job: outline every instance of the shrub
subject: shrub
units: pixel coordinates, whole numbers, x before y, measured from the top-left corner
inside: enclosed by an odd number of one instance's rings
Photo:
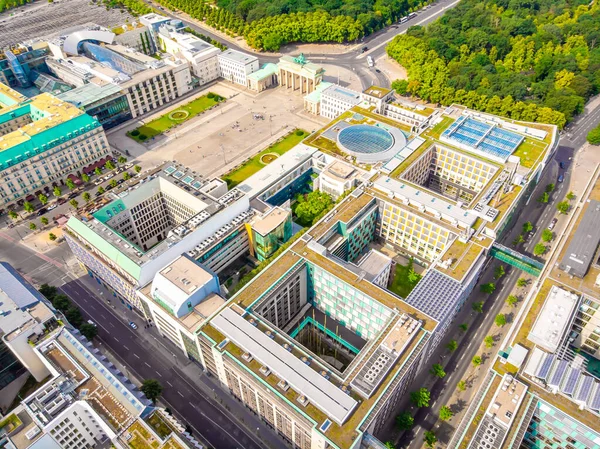
[[[140,131],[137,129],[135,129],[130,132],[131,136],[138,136],[140,135]]]
[[[305,133],[301,130],[296,130],[295,134],[298,136],[301,136]]]
[[[143,141],[147,139],[147,136],[143,134],[140,134],[138,137],[139,140],[142,141]]]
[[[211,92],[210,91],[207,95],[207,98],[211,99],[215,98],[215,94]]]

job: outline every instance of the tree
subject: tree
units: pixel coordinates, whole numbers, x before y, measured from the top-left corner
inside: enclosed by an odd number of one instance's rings
[[[397,80],[393,81],[391,86],[395,91],[396,93],[400,95],[404,95],[407,93],[408,87],[408,80]]]
[[[81,179],[84,183],[88,183],[90,179],[90,176],[86,173],[82,173],[81,178]]]
[[[65,317],[72,325],[78,328],[82,324],[83,320],[82,316],[81,315],[81,311],[76,307],[71,305],[64,311]]]
[[[556,207],[559,213],[561,214],[565,214],[565,215],[569,212],[570,208],[570,205],[568,201],[562,201],[558,203]]]
[[[438,364],[434,364],[430,370],[430,373],[435,376],[440,378],[444,378],[446,375],[446,373],[443,368],[442,365]]]
[[[414,423],[414,419],[413,417],[409,412],[405,411],[396,416],[396,427],[400,430],[409,430],[413,427]]]
[[[119,156],[118,158],[118,162],[119,164],[123,164],[127,162],[127,159],[123,156]]]
[[[545,188],[545,192],[551,193],[555,188],[555,184],[551,183],[549,183]]]
[[[77,209],[77,208],[79,204],[75,199],[73,199],[69,201],[70,205],[75,209]]]
[[[57,295],[58,289],[54,286],[52,286],[46,283],[44,283],[38,289],[40,293],[50,301],[53,302],[54,297]]]
[[[589,143],[593,145],[599,145],[600,143],[600,127],[596,127],[589,131],[586,138]]]
[[[89,192],[84,192],[82,196],[83,199],[86,203],[90,201],[91,200],[91,196]]]
[[[48,218],[44,217],[42,217],[41,216],[40,221],[44,226],[48,225],[49,221]]]
[[[52,303],[56,309],[57,309],[64,312],[65,311],[71,306],[71,303],[69,299],[66,295],[62,294],[58,294],[52,299]]]
[[[76,187],[75,183],[74,182],[71,178],[67,178],[65,182],[65,185],[71,190],[75,189]]]
[[[482,293],[491,294],[495,291],[496,287],[494,283],[490,282],[488,283],[482,284],[480,287],[480,289]]]
[[[483,313],[483,301],[478,302],[472,303],[472,310],[478,313]]]
[[[49,233],[48,237],[51,241],[55,241],[57,238],[57,236],[53,233]]]
[[[30,202],[26,201],[25,203],[24,201],[23,207],[26,212],[31,213],[35,210],[33,206]]]
[[[547,249],[545,245],[541,243],[539,243],[534,246],[534,250],[533,251],[534,255],[539,256],[543,255],[546,251]]]
[[[124,172],[122,178],[123,176],[123,180],[127,181],[128,180],[132,177],[131,176],[129,172]]]
[[[140,173],[142,169],[139,165],[135,165],[133,168],[136,173]]]
[[[453,352],[458,348],[458,344],[456,340],[450,340],[448,344],[446,345],[447,349],[451,352]]]
[[[148,399],[152,401],[154,405],[162,393],[163,388],[159,381],[155,379],[147,379],[143,381],[140,389]]]
[[[296,221],[303,226],[309,226],[316,222],[321,215],[322,214],[333,206],[333,200],[327,193],[316,190],[305,195],[298,195],[293,209],[297,219]]]
[[[53,194],[55,197],[59,197],[61,194],[62,193],[60,188],[59,186],[55,186],[53,189]]]
[[[472,364],[476,367],[479,367],[482,363],[482,358],[480,356],[476,355],[477,356],[474,356],[472,360]]]
[[[110,180],[109,185],[113,188],[117,187],[117,185],[118,185],[116,180],[115,179],[111,179],[111,182]]]
[[[544,242],[550,242],[552,241],[554,237],[554,233],[550,230],[548,229],[544,229],[542,232],[542,233],[541,237]]]
[[[467,386],[466,382],[464,380],[460,380],[457,385],[457,389],[460,391],[465,391]]]
[[[101,175],[102,173],[102,171],[100,167],[96,167],[94,170],[94,173],[97,175]]]
[[[8,215],[11,219],[16,220],[18,218],[18,214],[15,211],[11,210],[8,213]]]
[[[461,324],[459,326],[460,331],[464,333],[465,332],[467,331],[468,327],[469,326],[465,323]]]
[[[43,194],[39,194],[38,197],[39,200],[42,205],[46,205],[48,202],[48,198],[47,196]]]
[[[452,418],[453,414],[449,406],[443,405],[440,410],[439,416],[442,421],[447,421]]]
[[[395,445],[390,441],[387,441],[384,445],[385,448],[388,449],[395,449]]]
[[[82,335],[86,337],[90,341],[94,339],[97,335],[98,334],[98,330],[97,326],[86,322],[87,323],[82,323],[79,329]]]
[[[37,229],[37,225],[35,223],[31,222],[29,225],[30,230],[35,231]]]
[[[415,406],[420,408],[429,406],[430,397],[430,393],[427,388],[422,387],[418,390],[411,392],[410,397],[411,401]]]
[[[571,190],[566,196],[566,198],[570,201],[574,200],[576,196],[575,195]]]
[[[538,198],[538,202],[543,203],[543,204],[548,203],[549,199],[549,194],[546,192],[545,192]]]
[[[110,160],[106,162],[104,166],[107,170],[113,170],[115,167],[113,163]]]
[[[532,231],[533,229],[534,228],[532,223],[528,221],[524,223],[522,227],[523,233],[524,234],[526,234]]]
[[[506,300],[506,303],[511,306],[515,306],[518,302],[518,297],[514,295],[509,295]]]
[[[500,327],[504,326],[507,322],[506,317],[504,314],[498,314],[495,318],[495,320],[494,321],[497,326]]]
[[[524,242],[524,238],[522,234],[520,234],[512,241],[513,246],[517,247],[520,244]]]
[[[492,348],[493,347],[495,342],[493,336],[487,335],[484,339],[485,346],[488,348]]]
[[[528,280],[527,280],[523,278],[519,278],[517,282],[518,287],[524,287],[528,285]]]
[[[424,442],[427,447],[432,448],[433,448],[435,444],[438,440],[434,432],[430,431],[425,431],[424,434]]]
[[[503,265],[499,265],[495,270],[495,279],[499,279],[503,276],[506,274],[504,273],[506,273]]]

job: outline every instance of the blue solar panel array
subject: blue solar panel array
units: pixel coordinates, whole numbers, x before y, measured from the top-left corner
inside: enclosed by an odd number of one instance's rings
[[[576,384],[581,372],[579,369],[572,368],[567,378],[564,386],[562,389],[563,393],[570,395],[572,395],[575,389]]]
[[[567,370],[569,362],[565,360],[560,360],[556,367],[548,382],[548,385],[553,386],[559,387],[564,376]]]
[[[512,154],[524,139],[520,135],[474,119],[462,116],[443,132],[442,136],[460,143],[474,148],[492,156],[505,160]]]
[[[580,387],[576,395],[575,399],[579,401],[585,402],[590,394],[593,386],[594,385],[594,381],[593,377],[589,376],[582,376],[584,380],[580,383]]]
[[[597,389],[593,399],[592,399],[590,404],[590,408],[597,411],[600,411],[600,385]]]
[[[555,356],[554,355],[548,354],[543,361],[538,371],[537,376],[541,379],[546,379],[549,373],[553,363]]]

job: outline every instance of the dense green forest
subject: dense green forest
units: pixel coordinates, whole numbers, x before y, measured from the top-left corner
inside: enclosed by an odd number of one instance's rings
[[[157,0],[163,5],[169,8],[183,11],[195,18],[231,35],[242,35],[251,46],[259,50],[276,51],[284,44],[292,42],[350,42],[390,24],[409,12],[428,4],[428,1],[418,0],[275,0],[268,2],[261,0],[217,0],[217,6],[196,0]]]
[[[409,80],[393,83],[399,92],[405,91],[430,101],[443,104],[460,103],[473,108],[518,119],[553,123],[562,126],[583,110],[585,101],[600,90],[600,10],[595,2],[589,4],[586,0],[462,0],[458,6],[427,27],[413,26],[405,34],[394,39],[388,46],[387,53],[407,69]]]
[[[2,12],[11,8],[18,7],[16,6],[21,6],[29,2],[30,1],[24,0],[0,0],[0,12]]]

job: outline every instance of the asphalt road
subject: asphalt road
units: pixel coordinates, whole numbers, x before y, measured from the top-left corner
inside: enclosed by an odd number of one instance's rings
[[[364,89],[374,84],[384,87],[390,87],[391,82],[382,71],[377,71],[377,67],[369,68],[367,62],[367,56],[371,56],[375,60],[384,55],[386,44],[396,36],[405,33],[409,27],[417,25],[426,25],[441,16],[446,10],[455,6],[460,0],[438,0],[436,3],[423,10],[417,11],[417,16],[402,24],[394,24],[353,43],[348,45],[348,51],[337,54],[306,53],[305,55],[311,62],[338,66],[353,70],[359,78]],[[225,39],[213,32],[211,28],[186,19],[179,14],[174,13],[151,1],[146,2],[154,7],[161,10],[161,14],[172,18],[181,20],[187,26],[225,45],[229,48],[247,53],[253,53],[258,57],[261,63],[278,62],[280,56],[272,53],[260,52],[253,52],[238,45],[234,42]],[[369,49],[365,53],[361,53],[361,49],[366,45]]]

